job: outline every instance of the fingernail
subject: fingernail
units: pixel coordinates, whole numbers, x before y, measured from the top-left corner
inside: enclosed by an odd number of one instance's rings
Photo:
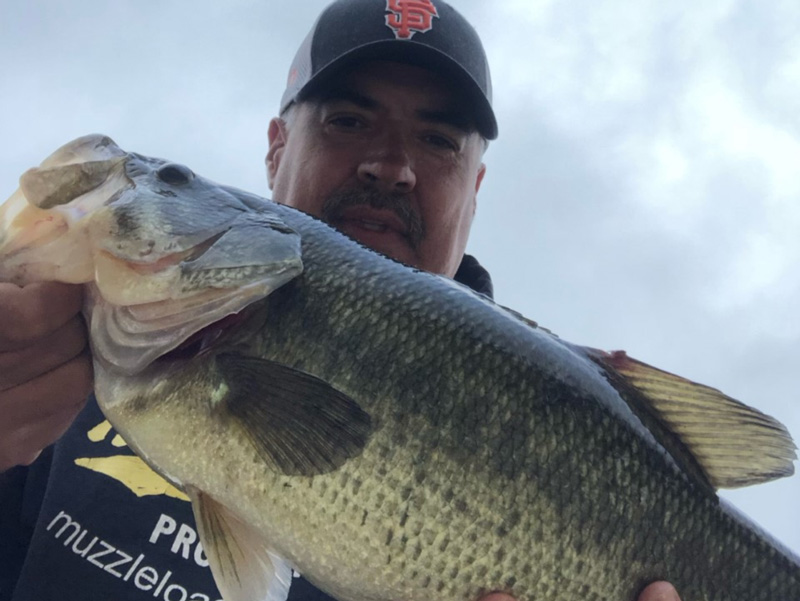
[[[675,588],[669,582],[657,582],[648,587],[648,591],[650,594],[647,601],[680,601],[680,598]]]

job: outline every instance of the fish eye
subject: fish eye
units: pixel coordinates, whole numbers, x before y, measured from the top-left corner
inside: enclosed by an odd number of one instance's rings
[[[163,182],[174,185],[186,184],[194,177],[194,173],[187,167],[183,165],[175,163],[169,163],[159,168],[156,173],[157,177]]]

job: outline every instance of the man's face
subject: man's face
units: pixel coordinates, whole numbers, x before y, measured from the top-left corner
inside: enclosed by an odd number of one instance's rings
[[[270,123],[270,146],[266,161],[273,199],[321,218],[371,248],[412,266],[453,277],[463,255],[476,205],[476,195],[486,168],[481,162],[483,141],[468,125],[454,95],[442,82],[442,78],[421,68],[390,62],[369,62],[352,71],[337,88],[295,106],[288,123],[276,118]]]

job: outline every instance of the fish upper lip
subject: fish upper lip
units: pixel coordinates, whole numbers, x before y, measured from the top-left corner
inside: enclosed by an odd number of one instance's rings
[[[408,227],[400,217],[394,211],[386,209],[378,209],[368,206],[346,207],[334,220],[335,222],[354,221],[360,221],[376,223],[385,226],[389,229],[404,236],[408,236]]]

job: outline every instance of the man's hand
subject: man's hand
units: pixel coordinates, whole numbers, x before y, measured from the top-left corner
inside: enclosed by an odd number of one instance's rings
[[[681,601],[674,587],[670,584],[666,582],[661,581],[650,584],[643,590],[637,601]],[[502,593],[492,593],[482,598],[480,601],[515,601],[512,596]]]
[[[19,465],[30,464],[45,447],[54,442],[69,426],[83,406],[92,384],[91,362],[87,351],[87,334],[80,314],[82,295],[81,287],[54,283],[33,284],[22,288],[16,285],[0,283],[0,471]]]

